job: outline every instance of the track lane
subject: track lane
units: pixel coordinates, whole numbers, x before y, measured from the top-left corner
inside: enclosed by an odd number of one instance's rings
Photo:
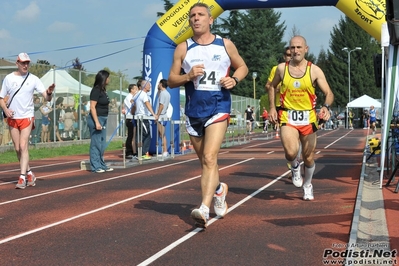
[[[299,258],[306,258],[303,248],[296,249],[297,243],[290,243],[294,239],[305,239],[296,233],[309,232],[316,245],[337,238],[337,241],[347,241],[342,239],[347,233],[328,233],[328,229],[335,231],[348,230],[354,195],[336,198],[336,205],[330,201],[336,195],[356,189],[356,173],[350,168],[357,168],[356,149],[351,155],[339,160],[340,147],[332,151],[338,155],[331,160],[328,148],[317,154],[317,166],[314,183],[316,200],[312,202],[301,201],[302,191],[294,187],[285,176],[266,189],[231,211],[226,218],[210,225],[207,232],[198,234],[156,260],[153,265],[172,265],[179,261],[192,262],[198,261],[203,253],[213,254],[212,262],[226,263],[231,258],[235,258],[235,264],[240,261],[251,261],[253,266],[267,258],[277,261],[284,259],[279,253],[287,255],[288,251]],[[38,254],[44,254],[39,263],[53,263],[57,259],[64,262],[88,265],[98,264],[127,265],[138,264],[174,242],[190,233],[193,229],[189,214],[192,208],[196,207],[200,198],[199,181],[198,177],[188,182],[144,196],[83,217],[1,245],[0,250],[10,255],[14,254],[18,258],[15,265],[29,261],[29,252],[22,257],[17,254],[18,247],[24,250],[32,246],[39,248]],[[99,175],[88,173],[84,178],[91,180],[102,178],[111,180],[31,199],[37,203],[15,203],[0,207],[0,217],[4,216],[16,209],[22,211],[17,213],[9,227],[19,220],[17,227],[32,220],[38,219],[46,213],[52,219],[60,221],[60,216],[73,209],[78,213],[84,213],[83,208],[91,209],[107,202],[117,202],[118,199],[150,189],[155,189],[174,180],[183,180],[188,177],[195,177],[199,175],[199,167],[194,155],[187,155],[194,160],[183,167],[174,167],[151,170],[152,168],[180,160],[187,156],[177,157],[173,160],[145,165],[151,171],[135,174],[129,172],[140,172],[141,167],[118,169],[108,175]],[[255,158],[242,164],[221,171],[221,178],[229,184],[230,188],[228,198],[229,205],[233,206],[279,176],[287,171],[279,141],[253,141],[250,148],[243,147],[221,150],[225,152],[220,156],[220,168],[235,162],[239,159]],[[30,190],[42,189],[50,191],[55,185],[65,181],[64,188],[68,182],[82,180],[82,176],[76,176],[55,179],[38,181],[38,187]],[[319,139],[319,144],[332,142],[327,138],[338,138],[330,135]],[[16,195],[16,190],[7,189],[3,186],[0,191],[8,190],[10,194]],[[314,252],[317,262],[321,261],[321,254]],[[84,199],[77,195],[94,193]],[[348,166],[335,170],[343,162]],[[227,250],[225,256],[215,251]],[[66,247],[68,252],[59,251],[60,247]],[[111,178],[125,174],[126,178]],[[50,206],[43,208],[46,202],[52,202]],[[328,213],[333,206],[335,210],[333,214]],[[41,213],[32,219],[35,211]],[[306,221],[309,216],[314,222]],[[342,202],[346,208],[341,211]],[[22,216],[27,216],[26,220],[21,220]],[[64,171],[72,171],[69,167]],[[326,204],[331,206],[323,209]],[[27,226],[26,231],[33,227]],[[305,208],[311,204],[312,208]]]

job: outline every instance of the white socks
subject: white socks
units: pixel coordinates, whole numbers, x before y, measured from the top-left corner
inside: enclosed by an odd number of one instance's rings
[[[209,219],[209,209],[206,205],[202,203],[199,209],[201,209],[204,213],[206,217],[206,219]]]
[[[315,169],[315,164],[314,162],[313,166],[309,167],[309,169],[306,165],[304,168],[304,181],[303,186],[305,187],[309,187],[311,184],[312,179]]]

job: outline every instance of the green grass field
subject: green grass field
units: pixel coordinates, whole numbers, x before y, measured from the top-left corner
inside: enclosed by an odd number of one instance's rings
[[[57,147],[51,148],[47,147],[38,149],[30,149],[29,154],[30,160],[36,160],[46,158],[51,158],[64,156],[84,154],[89,154],[89,144],[80,144],[78,145],[74,145],[61,147]],[[2,164],[3,163],[9,163],[18,162],[16,154],[14,150],[8,151],[0,154]],[[122,150],[122,140],[117,140],[119,141],[114,141],[110,142],[109,146],[108,146],[106,151],[115,150]]]

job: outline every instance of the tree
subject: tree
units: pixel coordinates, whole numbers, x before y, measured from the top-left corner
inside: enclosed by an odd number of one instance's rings
[[[164,2],[164,10],[167,11],[173,7],[174,5],[175,4],[168,0],[163,0]],[[158,18],[162,17],[165,13],[166,12],[157,12],[157,16]]]
[[[374,71],[373,56],[380,51],[380,46],[377,41],[346,16],[339,20],[338,26],[334,26],[331,34],[330,47],[331,51],[328,52],[327,60],[324,61],[324,72],[331,88],[335,95],[335,101],[334,105],[338,107],[344,108],[348,102],[349,93],[348,60],[349,53],[342,50],[345,47],[351,50],[361,46],[362,50],[357,50],[350,53],[351,96],[351,100],[366,94],[374,98],[381,98],[380,89],[376,87],[374,75]]]
[[[78,57],[76,57],[72,62],[72,67],[68,72],[70,75],[78,81],[80,81],[87,86],[92,86],[92,84],[90,85],[89,81],[87,80],[88,78],[84,68]]]
[[[273,66],[277,64],[282,52],[286,44],[282,40],[286,28],[283,23],[278,24],[281,16],[281,12],[276,12],[272,9],[261,9],[259,10],[231,11],[227,18],[221,18],[221,24],[219,24],[219,34],[224,37],[232,40],[249,68],[249,75],[243,80],[239,84],[234,90],[234,94],[249,97],[253,97],[253,84],[252,73],[257,71],[257,77],[255,81],[256,93],[256,98],[259,99],[265,92],[265,85],[270,71]]]
[[[46,60],[39,60],[41,59],[37,60],[36,64],[31,64],[29,68],[29,72],[35,75],[40,78],[41,77],[49,71],[52,67],[48,61]]]

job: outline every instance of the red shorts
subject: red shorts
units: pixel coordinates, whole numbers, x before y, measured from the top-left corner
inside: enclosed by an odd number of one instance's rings
[[[7,118],[7,122],[10,127],[16,128],[20,130],[22,130],[30,126],[31,122],[33,124],[32,127],[32,131],[35,127],[34,121],[34,117],[30,117],[32,118],[15,119]]]

